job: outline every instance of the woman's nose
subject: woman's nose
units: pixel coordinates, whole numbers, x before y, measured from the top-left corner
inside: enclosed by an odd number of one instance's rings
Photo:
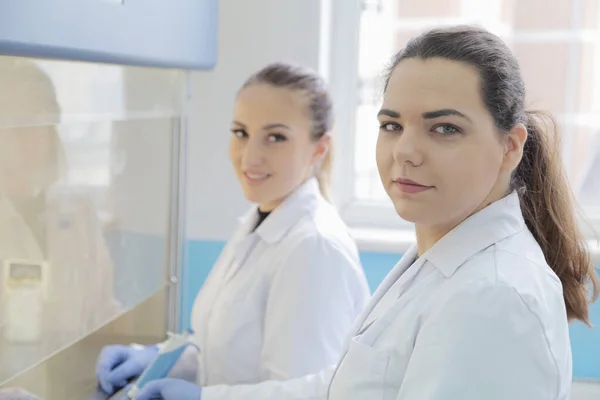
[[[393,148],[393,157],[395,161],[400,164],[410,163],[415,166],[421,165],[423,161],[423,135],[418,128],[405,128],[402,133],[398,135]]]

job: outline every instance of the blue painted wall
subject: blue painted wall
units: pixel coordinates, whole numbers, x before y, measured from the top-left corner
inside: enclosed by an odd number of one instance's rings
[[[224,246],[224,242],[212,241],[191,241],[187,242],[186,261],[182,279],[182,316],[183,314],[182,328],[189,327],[189,317],[195,296]],[[571,335],[574,369],[574,378],[581,378],[600,379],[600,328],[591,329],[580,323],[571,325]],[[372,292],[381,281],[400,258],[399,254],[363,252],[360,256]],[[600,327],[600,301],[591,307],[591,321]]]

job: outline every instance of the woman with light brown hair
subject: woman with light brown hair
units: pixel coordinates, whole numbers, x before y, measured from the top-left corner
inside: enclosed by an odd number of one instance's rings
[[[240,220],[240,224],[226,245],[195,300],[191,318],[194,340],[200,350],[199,354],[186,353],[178,366],[190,379],[204,385],[255,383],[268,380],[284,380],[316,372],[336,362],[343,347],[344,336],[368,300],[369,290],[356,245],[336,209],[329,201],[329,185],[333,119],[332,103],[324,80],[312,70],[288,63],[272,63],[248,77],[236,95],[230,129],[229,156],[237,179],[247,200],[254,204]],[[157,353],[157,346],[147,346],[142,349],[117,345],[105,347],[97,361],[97,376],[103,390],[110,394],[139,375]]]

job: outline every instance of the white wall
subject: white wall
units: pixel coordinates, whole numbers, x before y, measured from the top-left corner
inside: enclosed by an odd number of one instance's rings
[[[269,62],[278,61],[297,62],[323,72],[322,66],[325,41],[321,41],[321,20],[327,16],[322,6],[325,0],[221,0],[220,5],[218,64],[211,72],[193,72],[192,77],[188,144],[187,187],[187,235],[189,239],[224,240],[228,238],[237,224],[237,219],[248,207],[233,173],[228,156],[229,127],[234,96],[240,86],[248,76]]]

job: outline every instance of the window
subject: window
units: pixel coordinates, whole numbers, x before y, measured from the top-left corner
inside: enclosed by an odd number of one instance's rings
[[[333,28],[331,68],[331,86],[338,105],[338,128],[353,138],[336,153],[340,165],[336,177],[339,182],[340,207],[345,218],[353,227],[376,228],[407,228],[407,224],[397,218],[379,180],[374,157],[377,133],[376,112],[381,104],[381,88],[384,69],[394,52],[403,47],[409,38],[433,26],[461,24],[479,24],[502,37],[509,45],[519,59],[528,91],[527,103],[532,108],[549,110],[557,118],[562,135],[564,160],[573,189],[587,217],[600,227],[600,9],[598,1],[556,0],[551,8],[544,0],[423,0],[415,1],[397,0],[363,1],[335,0],[333,16],[337,15]],[[348,41],[354,36],[354,46]]]

